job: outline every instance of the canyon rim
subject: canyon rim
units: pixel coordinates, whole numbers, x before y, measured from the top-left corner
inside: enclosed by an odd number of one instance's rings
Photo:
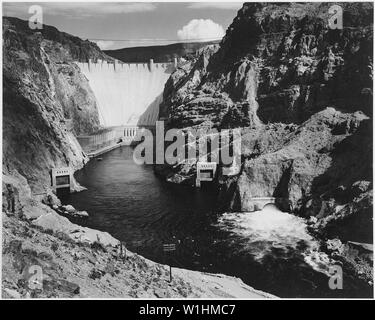
[[[3,2],[2,201],[2,299],[47,298],[234,298],[257,299],[294,298],[373,298],[373,2],[203,3],[89,3],[23,3]],[[135,162],[135,155],[149,159]]]

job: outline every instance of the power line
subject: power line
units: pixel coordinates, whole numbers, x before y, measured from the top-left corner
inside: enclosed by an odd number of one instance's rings
[[[183,40],[179,39],[162,39],[158,38],[152,39],[147,38],[145,39],[113,39],[95,38],[88,38],[88,40],[97,41],[104,41],[133,42],[162,42],[171,41],[178,42],[197,41],[211,41],[222,40],[222,38],[207,38],[187,39]]]

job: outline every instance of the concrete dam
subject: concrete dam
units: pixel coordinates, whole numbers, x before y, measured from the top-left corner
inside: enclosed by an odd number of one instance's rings
[[[77,64],[88,80],[97,101],[100,123],[106,130],[96,134],[88,136],[80,136],[78,139],[84,151],[90,154],[94,151],[103,148],[107,148],[112,145],[118,143],[119,139],[129,145],[141,127],[153,127],[159,116],[159,106],[162,100],[162,96],[165,84],[171,74],[175,69],[177,65],[177,60],[173,63],[154,63],[152,59],[147,63],[122,63],[116,60],[113,64],[100,60],[95,61],[89,60],[87,63],[77,62]]]
[[[90,86],[94,93],[98,103],[100,122],[105,127],[128,125],[154,125],[158,117],[159,108],[165,83],[174,69],[174,63],[153,63],[152,59],[149,63],[119,63],[121,62],[110,63],[99,60],[95,62],[90,61],[86,63],[77,63],[83,73],[89,81]]]

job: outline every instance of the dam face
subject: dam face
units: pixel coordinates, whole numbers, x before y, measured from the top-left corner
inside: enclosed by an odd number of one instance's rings
[[[161,103],[164,86],[170,75],[174,69],[174,63],[153,63],[152,60],[148,63],[109,63],[99,60],[97,62],[77,63],[82,72],[87,78],[97,100],[100,122],[103,127],[123,126],[124,125],[153,126],[158,118],[159,110],[159,104]]]

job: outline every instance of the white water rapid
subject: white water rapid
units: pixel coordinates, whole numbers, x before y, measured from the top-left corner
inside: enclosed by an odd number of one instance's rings
[[[324,273],[328,275],[329,268],[331,262],[328,256],[319,250],[319,243],[308,233],[306,224],[304,219],[279,210],[273,206],[266,206],[263,210],[245,213],[226,213],[221,216],[218,221],[217,226],[222,229],[230,233],[240,250],[251,253],[255,259],[261,263],[266,256],[277,256],[282,259],[286,259],[291,255],[299,251],[305,262],[315,270]]]

